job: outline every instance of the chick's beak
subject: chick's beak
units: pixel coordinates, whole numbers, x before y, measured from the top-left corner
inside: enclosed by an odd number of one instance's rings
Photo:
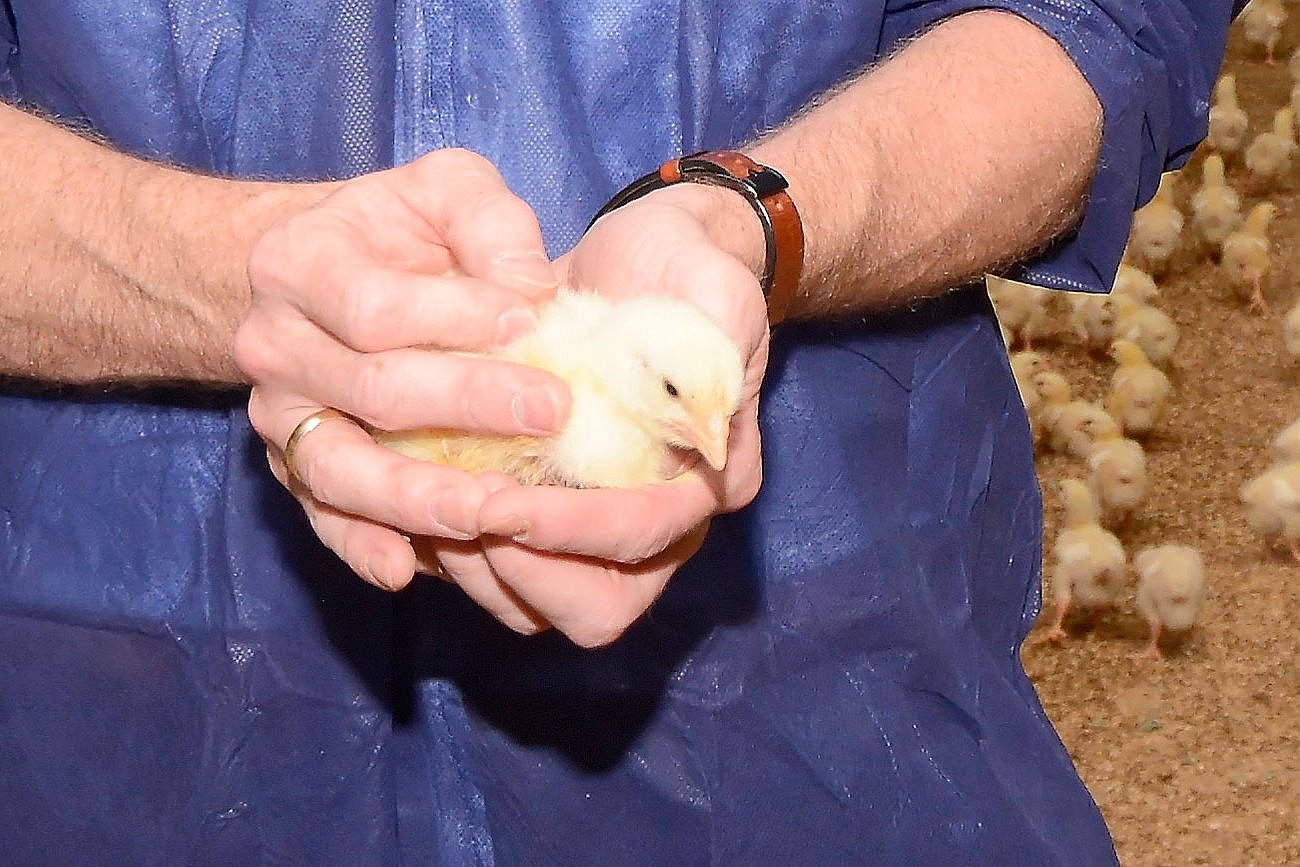
[[[680,436],[683,443],[697,450],[711,468],[718,471],[724,470],[726,463],[730,417],[717,412],[694,416],[674,426],[674,432]]]

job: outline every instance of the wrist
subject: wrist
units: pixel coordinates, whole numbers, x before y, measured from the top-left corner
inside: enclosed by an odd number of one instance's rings
[[[165,376],[221,383],[243,383],[246,378],[233,359],[234,334],[252,305],[247,263],[253,244],[268,227],[283,217],[317,203],[333,185],[245,181],[222,178],[131,160],[124,174],[122,213],[131,215],[128,243],[115,254],[122,259],[115,269],[154,303],[160,322],[167,322],[172,336],[154,335],[151,339],[162,344],[174,370]],[[143,250],[130,238],[148,240]]]
[[[785,318],[795,298],[803,268],[805,246],[801,217],[787,191],[788,183],[780,172],[735,151],[704,151],[665,161],[657,170],[635,180],[616,193],[594,216],[593,224],[604,215],[648,194],[670,186],[699,184],[726,189],[743,199],[757,219],[763,235],[763,265],[759,279],[767,304],[769,323],[774,326]],[[698,218],[715,234],[740,225],[714,206]],[[742,235],[739,240],[728,238],[722,243],[723,249],[735,249],[743,262],[751,259],[752,244]]]
[[[702,184],[683,183],[671,185],[648,194],[647,199],[672,205],[686,212],[701,225],[711,242],[740,261],[757,277],[761,276],[765,265],[766,243],[762,227],[753,210],[741,196],[725,188]]]

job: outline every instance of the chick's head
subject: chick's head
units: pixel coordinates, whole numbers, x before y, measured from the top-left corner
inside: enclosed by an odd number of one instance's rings
[[[1068,380],[1060,374],[1053,371],[1044,370],[1032,375],[1032,383],[1035,390],[1045,403],[1055,405],[1062,405],[1069,402],[1072,393]]]
[[[730,421],[740,404],[745,369],[736,343],[702,310],[687,302],[661,296],[644,296],[619,304],[606,335],[625,360],[622,369],[609,378],[609,388],[628,411],[643,419],[658,438],[675,447],[696,450],[715,471],[725,468]]]
[[[1063,523],[1067,527],[1074,527],[1096,523],[1098,519],[1098,507],[1092,492],[1083,480],[1075,478],[1067,478],[1059,481],[1058,489],[1065,514]]]
[[[1150,363],[1144,351],[1136,342],[1125,339],[1118,339],[1112,342],[1111,356],[1120,366],[1143,366]]]
[[[1257,237],[1266,237],[1267,230],[1272,220],[1278,213],[1278,208],[1273,202],[1264,201],[1256,204],[1248,214],[1243,231]]]

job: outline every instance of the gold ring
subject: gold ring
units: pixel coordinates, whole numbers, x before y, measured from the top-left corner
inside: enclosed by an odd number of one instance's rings
[[[296,452],[302,440],[323,423],[330,420],[356,421],[353,417],[337,409],[326,407],[312,413],[298,423],[290,435],[283,451],[284,462],[287,470],[290,475],[301,480],[295,464],[295,458]]]

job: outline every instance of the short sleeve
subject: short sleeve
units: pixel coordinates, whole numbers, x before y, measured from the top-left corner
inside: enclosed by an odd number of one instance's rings
[[[1061,289],[1108,292],[1127,240],[1133,211],[1153,196],[1162,172],[1182,166],[1206,133],[1210,94],[1225,52],[1228,28],[1237,6],[1232,0],[937,0],[932,2],[889,0],[883,34],[887,45],[908,38],[942,19],[974,9],[1002,9],[1021,16],[1051,35],[1073,60],[1098,97],[1104,114],[1101,147],[1082,222],[1074,233],[1024,265],[1016,277],[1035,284]]]

